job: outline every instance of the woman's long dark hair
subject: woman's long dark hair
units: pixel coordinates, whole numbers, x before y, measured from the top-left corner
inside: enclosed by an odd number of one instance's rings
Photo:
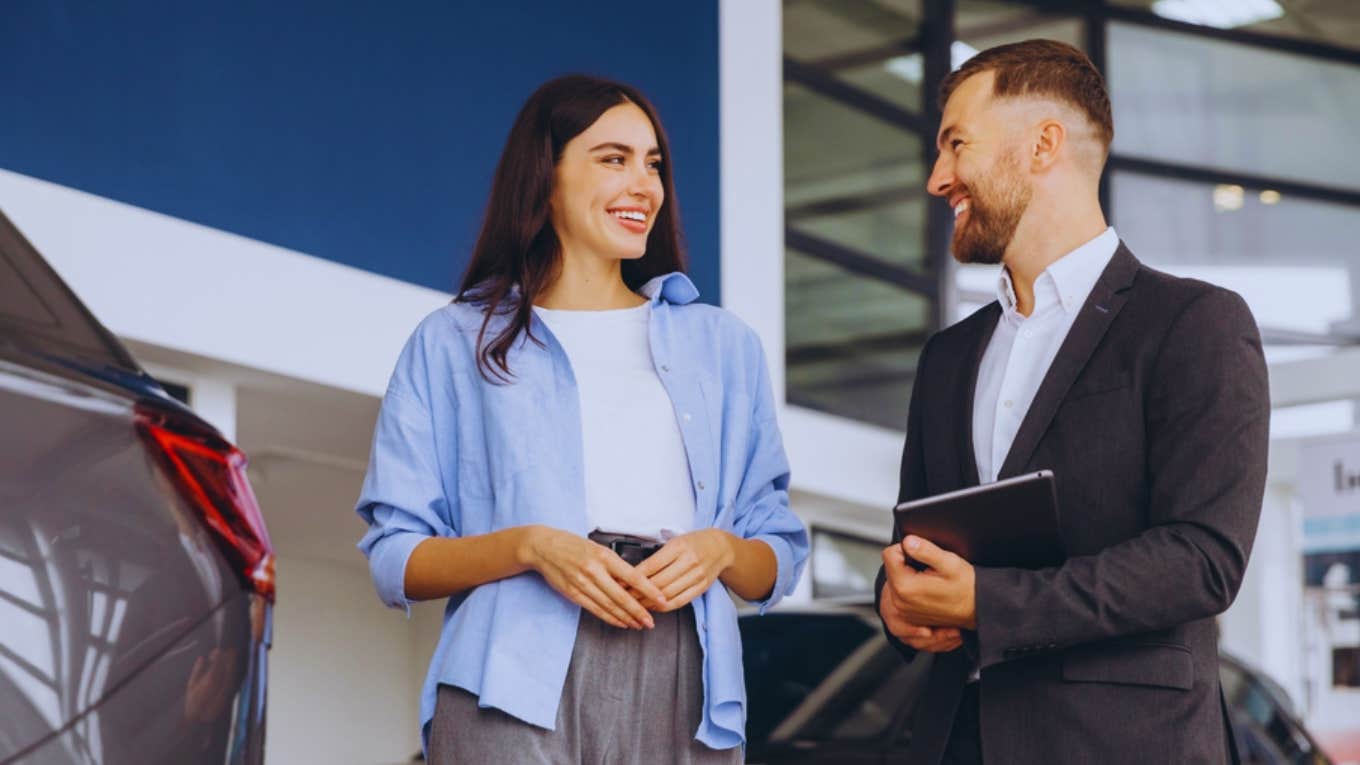
[[[635,291],[651,278],[668,272],[685,270],[667,138],[654,107],[639,91],[621,83],[584,75],[570,75],[550,80],[535,91],[520,110],[499,160],[479,237],[455,301],[481,305],[485,314],[478,335],[478,368],[488,381],[508,382],[512,376],[506,355],[522,332],[536,342],[529,330],[534,300],[558,277],[562,248],[549,218],[555,168],[567,143],[595,123],[605,111],[628,102],[642,109],[653,126],[661,153],[660,175],[665,196],[641,258],[622,261],[622,276],[627,286]],[[507,325],[490,340],[485,337],[493,315],[510,315]]]

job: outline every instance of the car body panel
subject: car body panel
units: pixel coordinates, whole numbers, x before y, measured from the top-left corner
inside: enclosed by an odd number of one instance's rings
[[[272,606],[231,566],[195,504],[176,486],[138,427],[147,410],[166,412],[177,423],[205,432],[213,429],[162,390],[0,213],[0,765],[48,763],[257,763],[263,760],[265,685]]]

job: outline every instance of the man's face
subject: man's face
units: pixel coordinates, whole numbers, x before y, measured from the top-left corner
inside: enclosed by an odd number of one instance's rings
[[[1021,149],[1008,125],[1006,104],[992,96],[994,73],[983,72],[967,78],[951,95],[945,107],[937,140],[939,154],[928,183],[928,193],[946,198],[955,212],[955,225],[951,249],[954,256],[961,263],[996,264],[1000,262],[1029,204],[1032,191],[1022,167]]]

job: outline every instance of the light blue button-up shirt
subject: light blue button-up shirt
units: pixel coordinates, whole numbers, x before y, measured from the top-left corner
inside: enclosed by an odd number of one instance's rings
[[[432,536],[472,536],[527,524],[543,524],[587,535],[579,394],[568,357],[546,326],[534,316],[530,329],[542,346],[521,337],[508,355],[513,384],[487,383],[476,366],[476,343],[483,316],[480,307],[454,302],[423,319],[402,351],[381,406],[367,475],[355,510],[370,527],[360,542],[381,600],[395,608],[409,608],[403,584],[407,560],[416,546]],[[793,589],[809,554],[808,534],[788,503],[789,470],[781,441],[763,352],[756,334],[728,311],[694,302],[699,292],[684,274],[674,273],[648,281],[641,292],[652,301],[649,335],[654,365],[676,411],[695,415],[678,421],[689,464],[696,504],[693,528],[715,527],[769,544],[777,559],[777,579],[762,612]],[[536,726],[553,729],[581,611],[532,571],[477,587],[449,598],[440,638],[421,693],[421,722],[426,742],[439,684],[458,686],[477,695],[483,707],[494,707]],[[723,584],[718,582],[692,603],[703,656],[704,716],[695,738],[713,748],[729,748],[744,743],[746,701],[736,609]],[[505,321],[497,316],[485,335],[493,338]]]

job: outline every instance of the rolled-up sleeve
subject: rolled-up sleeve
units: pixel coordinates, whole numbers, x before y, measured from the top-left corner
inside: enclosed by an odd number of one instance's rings
[[[404,586],[406,565],[413,550],[423,541],[434,536],[454,536],[458,533],[441,474],[435,434],[436,430],[429,405],[429,377],[418,330],[402,353],[380,409],[367,472],[355,510],[369,527],[357,547],[368,558],[371,575],[380,598],[389,607],[405,609],[409,616],[409,603]]]
[[[769,597],[754,603],[762,614],[785,596],[792,593],[806,563],[809,552],[808,534],[804,524],[791,510],[788,494],[790,471],[777,421],[767,367],[759,342],[752,333],[753,350],[750,355],[756,365],[751,417],[751,435],[743,475],[733,508],[733,532],[742,538],[759,540],[769,545],[775,553],[777,564],[776,579]]]

